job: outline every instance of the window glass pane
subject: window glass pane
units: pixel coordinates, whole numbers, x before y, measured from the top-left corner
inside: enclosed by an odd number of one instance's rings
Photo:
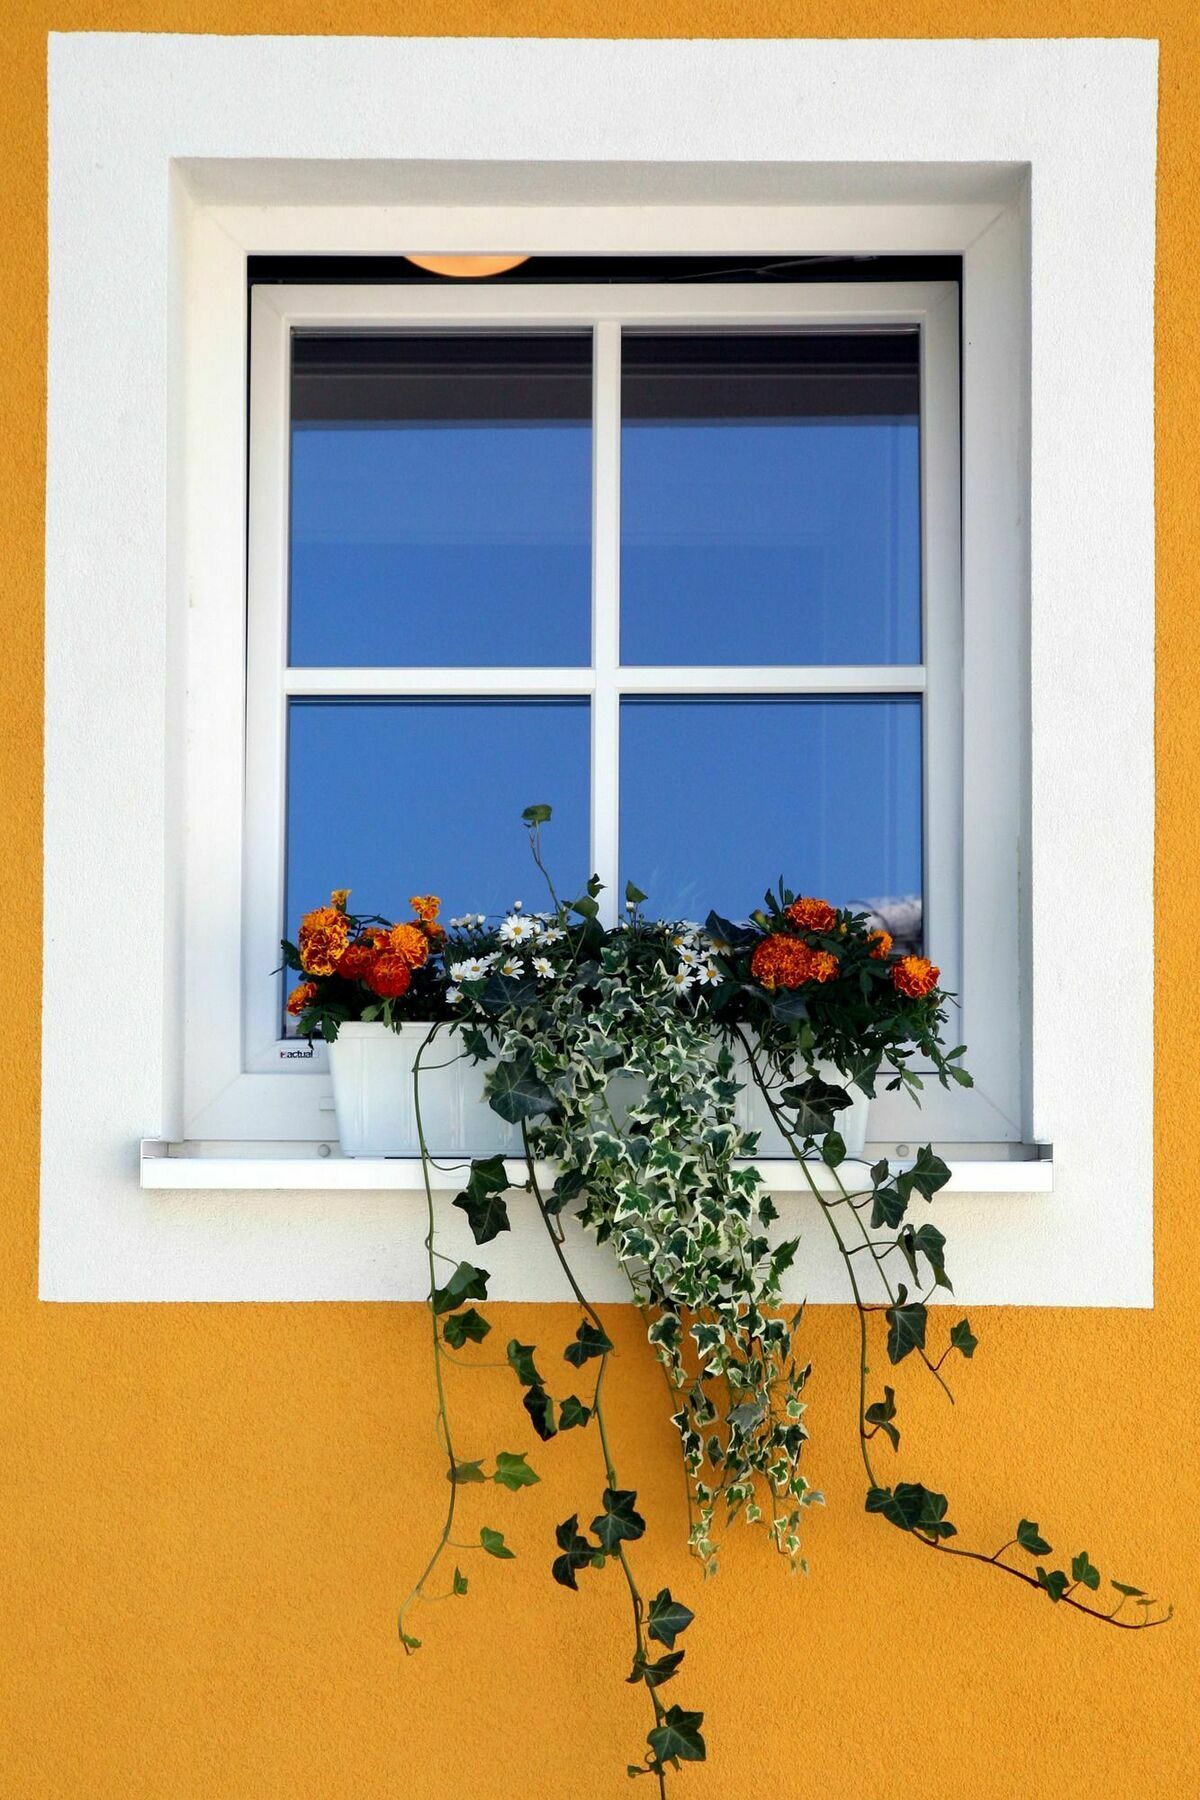
[[[520,814],[529,804],[550,803],[553,808],[552,870],[567,895],[579,892],[589,873],[589,705],[583,700],[302,700],[291,701],[289,715],[286,898],[287,934],[294,943],[302,913],[326,901],[333,887],[350,886],[352,911],[404,918],[412,893],[439,894],[445,919],[469,910],[499,913],[520,898],[531,911],[550,904],[531,856]]]
[[[779,665],[917,663],[920,659],[919,343],[916,331],[847,334],[624,335],[623,346],[621,645],[625,664]]]
[[[651,912],[703,921],[711,907],[733,919],[746,919],[781,873],[792,890],[877,912],[905,949],[920,942],[922,898],[922,778],[921,703],[916,697],[713,699],[636,698],[621,702],[621,875],[648,893]]]
[[[293,341],[291,434],[290,657],[295,666],[581,665],[590,662],[591,512],[591,343],[589,335],[474,336],[296,336]]]

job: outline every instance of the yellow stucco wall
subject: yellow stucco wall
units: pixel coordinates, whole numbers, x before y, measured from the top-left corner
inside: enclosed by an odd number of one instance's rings
[[[434,1526],[443,1476],[433,1437],[422,1309],[378,1306],[41,1306],[36,1298],[42,519],[45,304],[45,39],[48,29],[660,35],[1144,35],[1162,40],[1158,351],[1159,635],[1157,1305],[1153,1313],[978,1312],[981,1353],[962,1375],[953,1418],[913,1381],[904,1405],[914,1473],[949,1488],[956,1518],[997,1543],[1021,1511],[1039,1518],[1057,1546],[1086,1547],[1107,1571],[1169,1591],[1182,1611],[1172,1628],[1132,1638],[1054,1611],[1013,1584],[930,1556],[864,1514],[852,1440],[852,1315],[833,1308],[811,1317],[813,1472],[831,1499],[808,1529],[812,1577],[790,1582],[757,1537],[741,1533],[704,1593],[681,1550],[682,1500],[659,1383],[632,1318],[618,1319],[614,1386],[620,1462],[641,1475],[647,1573],[698,1606],[679,1701],[708,1711],[711,1757],[678,1791],[741,1800],[754,1796],[1170,1796],[1199,1794],[1200,1554],[1197,1525],[1195,1182],[1187,1163],[1200,1095],[1193,991],[1200,664],[1195,649],[1196,488],[1200,35],[1188,1],[821,4],[594,5],[575,0],[445,0],[436,6],[253,0],[8,0],[3,42],[4,328],[0,338],[0,632],[4,702],[0,779],[8,925],[0,936],[0,1088],[5,1122],[0,1195],[0,1791],[3,1795],[256,1800],[287,1796],[592,1800],[629,1791],[622,1769],[644,1734],[644,1696],[620,1683],[627,1622],[611,1579],[575,1597],[547,1581],[548,1528],[594,1486],[590,1443],[566,1441],[542,1458],[544,1485],[498,1507],[520,1560],[474,1570],[473,1597],[427,1614],[423,1655],[401,1661],[392,1610]],[[478,1409],[480,1453],[511,1436],[512,1389],[501,1377],[478,1375],[463,1404]],[[547,1344],[573,1329],[573,1312],[511,1306],[492,1309],[501,1333]],[[1114,894],[1097,952],[1119,944],[1122,900]]]

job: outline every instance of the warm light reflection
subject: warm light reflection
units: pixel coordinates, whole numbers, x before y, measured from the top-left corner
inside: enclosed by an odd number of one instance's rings
[[[526,254],[427,255],[409,253],[407,259],[424,270],[452,278],[482,278],[501,274],[519,266],[529,259]]]

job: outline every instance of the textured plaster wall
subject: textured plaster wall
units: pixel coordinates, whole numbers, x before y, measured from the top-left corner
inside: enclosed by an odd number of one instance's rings
[[[1200,1614],[1196,1523],[1194,1182],[1186,1164],[1200,1096],[1193,989],[1200,660],[1195,650],[1197,310],[1200,39],[1187,4],[679,5],[483,4],[191,4],[9,0],[3,34],[4,333],[0,343],[0,610],[4,696],[0,781],[6,876],[0,955],[0,1090],[6,1139],[0,1196],[0,1794],[243,1800],[283,1796],[592,1800],[629,1791],[621,1769],[644,1731],[643,1704],[619,1679],[627,1629],[613,1580],[576,1598],[547,1581],[546,1533],[598,1481],[583,1433],[541,1456],[542,1487],[491,1505],[520,1558],[474,1571],[472,1598],[428,1613],[422,1656],[402,1663],[392,1635],[393,1607],[434,1530],[442,1477],[431,1425],[425,1316],[414,1306],[47,1306],[36,1302],[40,711],[45,262],[45,34],[50,28],[244,31],[667,35],[1147,35],[1162,39],[1158,356],[1159,644],[1157,1303],[1153,1313],[993,1312],[975,1315],[982,1345],[951,1416],[908,1380],[902,1472],[949,1488],[956,1518],[998,1543],[1021,1512],[1038,1517],[1056,1545],[1087,1548],[1106,1571],[1169,1591],[1182,1614],[1173,1628],[1134,1639],[1052,1611],[1009,1583],[935,1559],[864,1515],[852,1446],[852,1317],[840,1308],[813,1315],[812,1469],[831,1503],[810,1525],[811,1578],[789,1582],[759,1541],[743,1533],[704,1592],[681,1553],[682,1497],[658,1383],[632,1317],[614,1317],[617,1454],[650,1521],[643,1566],[698,1607],[679,1700],[710,1712],[711,1761],[680,1789],[701,1796],[1112,1796],[1200,1792],[1196,1710]],[[478,1422],[468,1454],[524,1445],[508,1379],[483,1373],[461,1401]],[[498,1332],[546,1344],[551,1361],[575,1322],[566,1308],[496,1308]],[[1121,895],[1109,920],[1091,922],[1099,955],[1119,955]],[[114,976],[137,946],[113,944]]]

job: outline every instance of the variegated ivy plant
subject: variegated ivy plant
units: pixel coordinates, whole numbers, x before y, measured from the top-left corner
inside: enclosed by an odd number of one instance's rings
[[[645,918],[639,890],[629,888],[623,925],[601,926],[595,880],[579,898],[531,916],[518,909],[496,928],[477,914],[437,927],[435,900],[413,901],[430,948],[417,945],[415,926],[310,915],[321,962],[290,952],[308,977],[300,1028],[334,1034],[342,1017],[431,1020],[413,1077],[428,1210],[427,1251],[439,1430],[449,1466],[442,1535],[399,1616],[404,1648],[415,1651],[414,1610],[422,1600],[469,1592],[460,1560],[446,1584],[441,1565],[470,1551],[506,1560],[514,1553],[492,1523],[461,1527],[471,1488],[488,1482],[514,1492],[541,1479],[522,1451],[476,1459],[463,1450],[447,1404],[447,1362],[472,1362],[488,1334],[486,1269],[465,1260],[440,1273],[434,1188],[445,1184],[421,1128],[421,1071],[460,1055],[487,1062],[490,1106],[522,1133],[523,1174],[513,1182],[503,1156],[476,1159],[457,1201],[479,1246],[509,1228],[508,1193],[524,1194],[541,1219],[581,1314],[562,1379],[551,1380],[535,1346],[509,1341],[503,1362],[516,1378],[528,1422],[543,1444],[569,1429],[593,1430],[598,1444],[596,1491],[557,1527],[552,1577],[573,1591],[618,1567],[631,1605],[631,1683],[644,1685],[652,1715],[645,1753],[627,1769],[665,1787],[668,1771],[704,1758],[703,1715],[663,1697],[685,1657],[679,1643],[694,1615],[665,1587],[648,1597],[634,1572],[646,1528],[605,1413],[604,1382],[613,1343],[571,1269],[561,1217],[568,1212],[617,1258],[665,1371],[688,1480],[691,1548],[708,1574],[716,1570],[720,1532],[738,1517],[762,1524],[786,1560],[803,1567],[801,1521],[820,1496],[801,1469],[807,1366],[798,1347],[802,1313],[783,1307],[782,1279],[798,1254],[799,1240],[776,1241],[777,1212],[754,1158],[757,1139],[736,1122],[741,1082],[755,1082],[840,1253],[858,1318],[858,1433],[868,1508],[934,1551],[986,1564],[1091,1617],[1130,1629],[1166,1622],[1148,1594],[1112,1581],[1113,1603],[1100,1600],[1101,1575],[1084,1550],[1058,1569],[1036,1522],[1023,1518],[997,1551],[960,1546],[945,1495],[916,1482],[888,1482],[878,1459],[900,1445],[895,1389],[869,1380],[877,1314],[890,1364],[919,1362],[948,1393],[947,1359],[973,1357],[977,1341],[965,1316],[935,1334],[928,1303],[936,1289],[951,1292],[941,1231],[908,1215],[949,1180],[947,1165],[926,1145],[907,1166],[852,1164],[837,1128],[852,1083],[871,1094],[879,1081],[917,1093],[916,1055],[944,1082],[969,1083],[960,1047],[943,1044],[950,1001],[927,960],[893,954],[891,940],[866,918],[778,888],[744,926],[711,915],[706,928]],[[369,963],[417,947],[419,979],[403,987],[383,964],[373,986]],[[537,867],[548,806],[524,814]]]

